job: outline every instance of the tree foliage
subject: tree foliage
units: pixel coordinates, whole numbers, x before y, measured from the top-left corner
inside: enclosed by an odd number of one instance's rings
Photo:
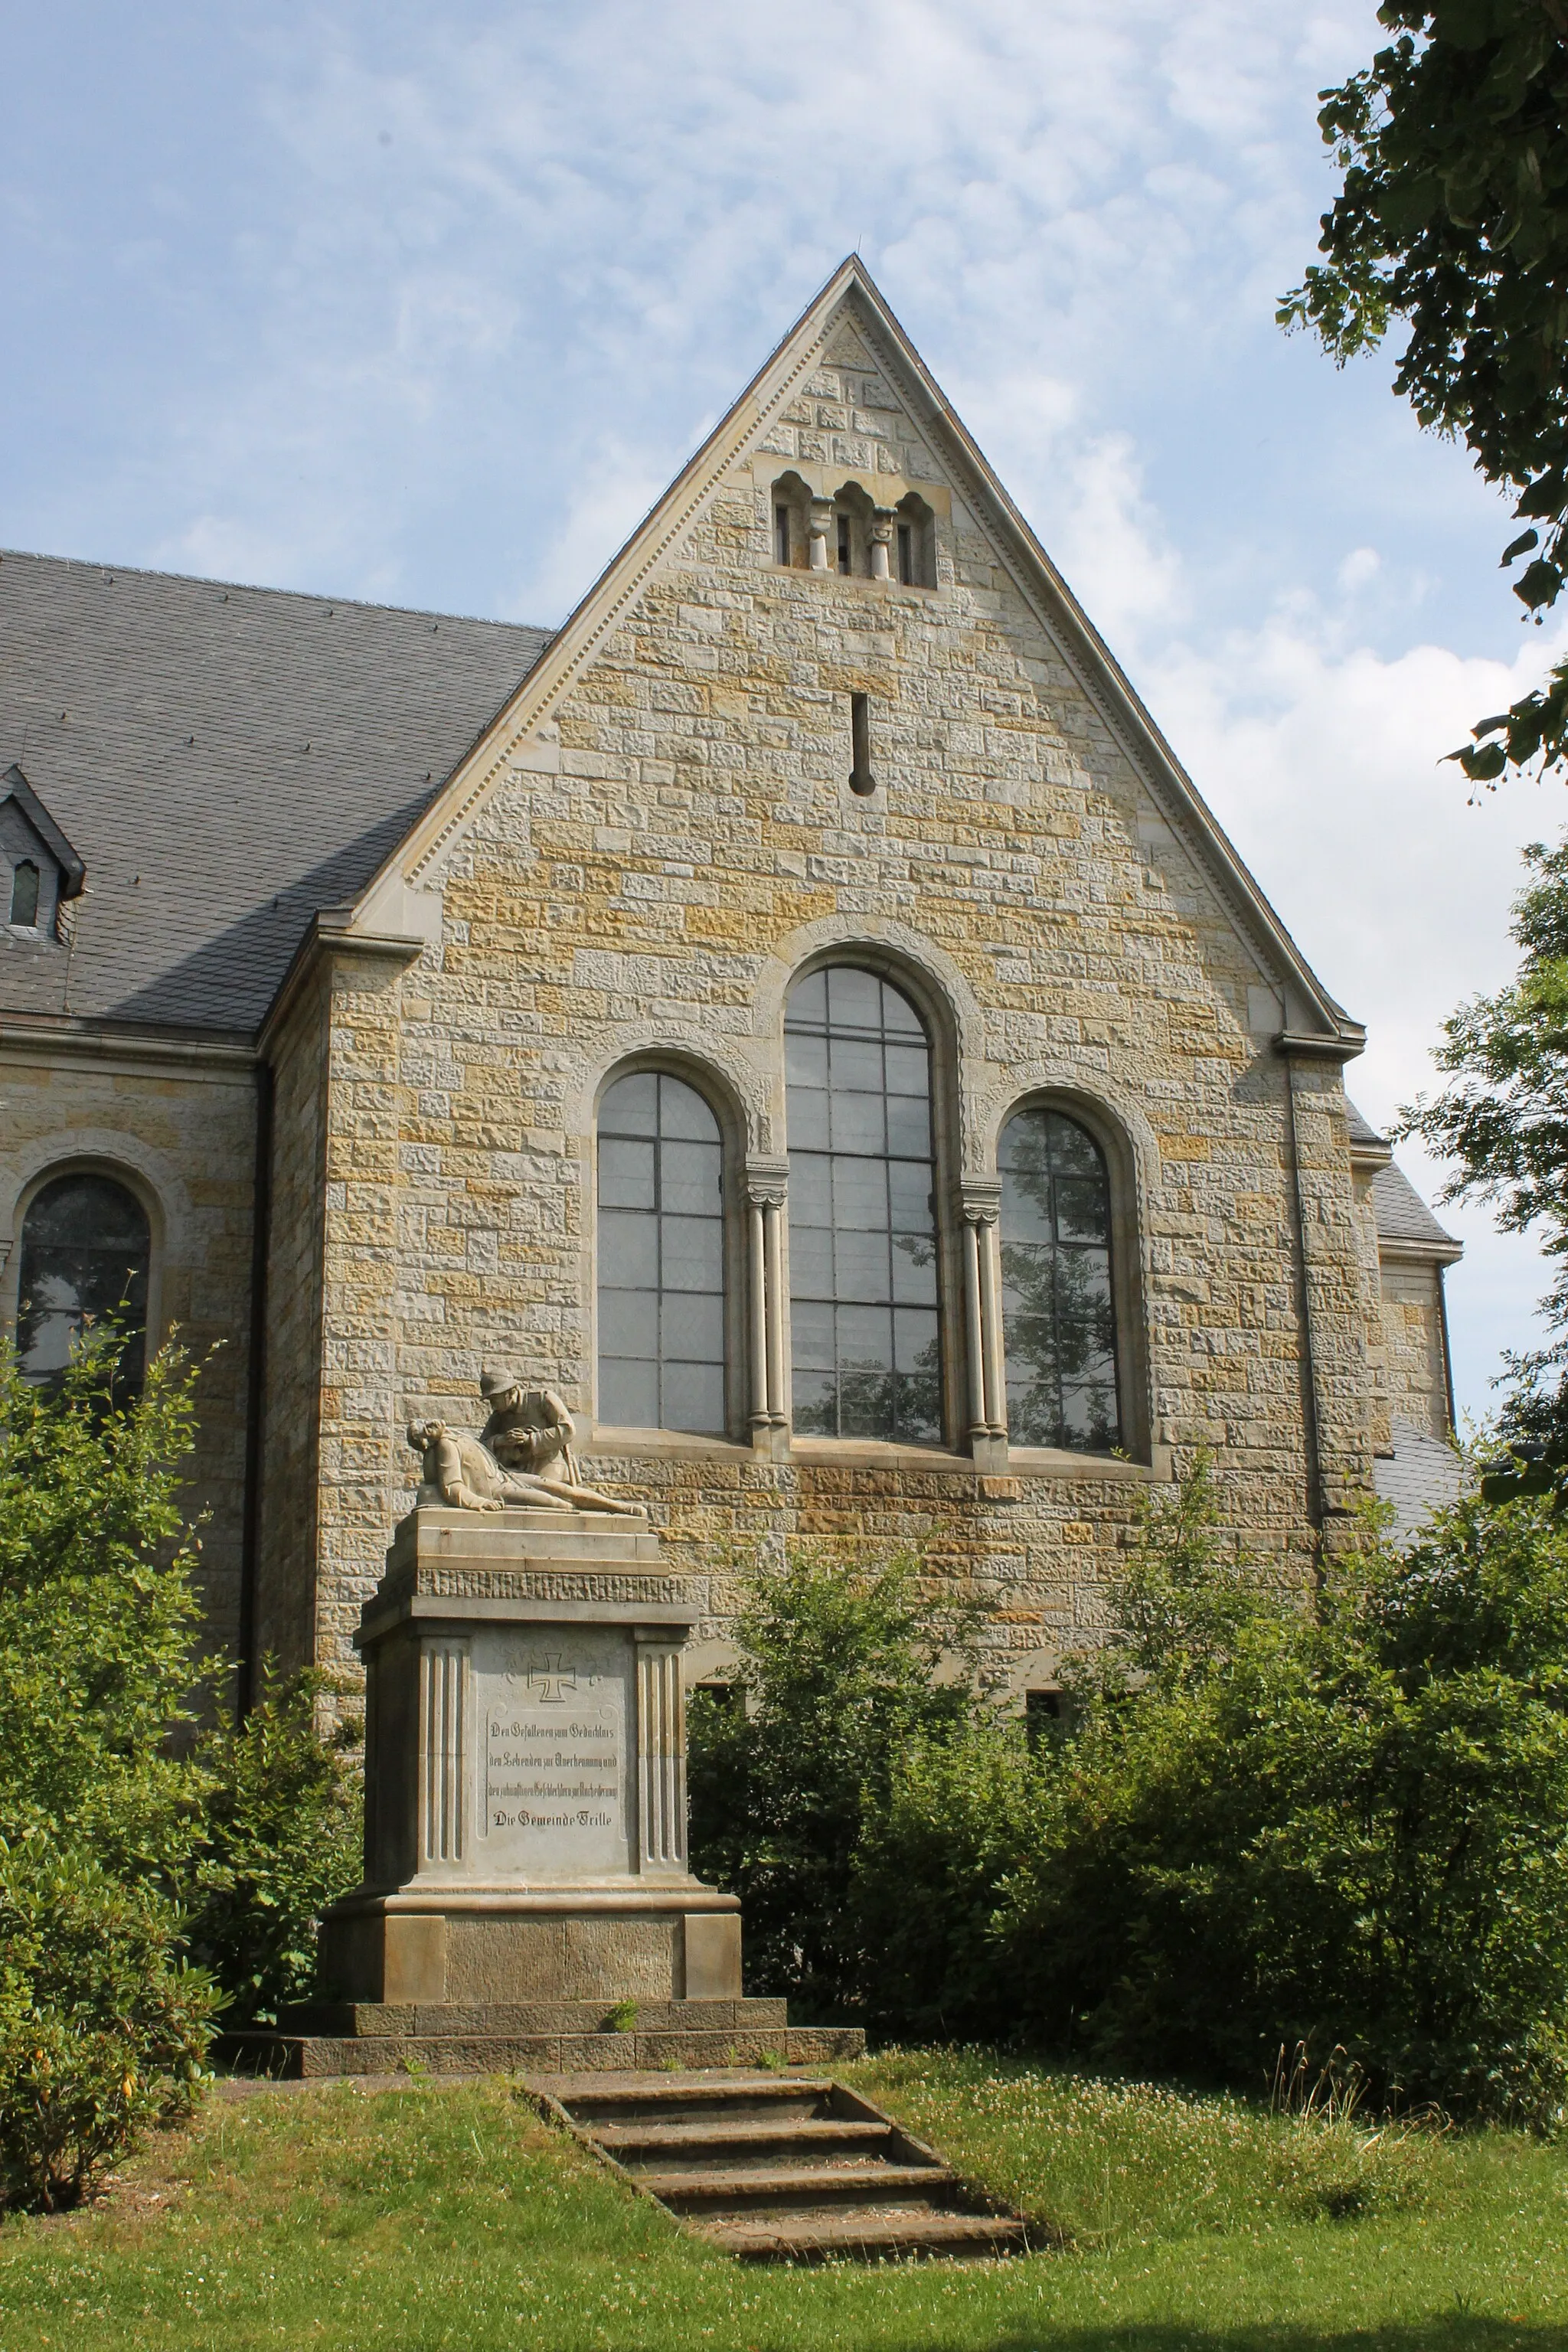
[[[1381,343],[1396,320],[1408,330],[1394,382],[1424,426],[1464,440],[1484,478],[1513,495],[1517,531],[1501,561],[1518,568],[1513,591],[1537,620],[1558,601],[1568,575],[1568,0],[1384,0],[1377,19],[1394,37],[1367,67],[1322,97],[1319,123],[1343,175],[1341,192],[1323,220],[1320,249],[1326,257],[1280,305],[1280,324],[1311,328],[1339,363]],[[1568,663],[1541,688],[1475,727],[1473,742],[1454,754],[1470,779],[1490,785],[1509,764],[1568,760]]]
[[[1568,1463],[1568,840],[1552,850],[1536,844],[1523,853],[1532,878],[1515,904],[1512,935],[1523,953],[1514,981],[1495,994],[1475,996],[1447,1020],[1436,1060],[1453,1081],[1433,1101],[1420,1100],[1402,1112],[1398,1132],[1419,1135],[1435,1153],[1455,1164],[1441,1198],[1488,1200],[1505,1231],[1534,1227],[1559,1272],[1542,1307],[1552,1331],[1546,1347],[1510,1360],[1520,1383],[1505,1409],[1504,1425],[1514,1435],[1546,1444],[1552,1462]]]
[[[46,2207],[74,2200],[142,2122],[180,2110],[200,2076],[218,1994],[180,1955],[181,1907],[196,1867],[210,1774],[192,1739],[202,1676],[195,1650],[201,1607],[191,1579],[198,1539],[180,1509],[181,1468],[193,1445],[195,1366],[174,1347],[153,1359],[140,1396],[127,1400],[117,1377],[124,1339],[108,1328],[89,1334],[57,1387],[47,1393],[23,1381],[12,1358],[0,1366],[0,2174],[8,2194]]]
[[[308,1996],[313,1978],[318,1922],[327,1905],[356,1885],[361,1874],[363,1780],[352,1760],[363,1727],[352,1718],[328,1741],[320,1737],[316,1721],[318,1700],[342,1688],[317,1668],[281,1677],[264,1664],[259,1696],[243,1722],[226,1721],[210,1737],[204,1753],[213,1781],[206,1803],[200,1895],[185,1930],[189,1949],[209,1969],[228,1998],[226,2028],[275,2023],[281,2005]]]
[[[692,1864],[743,1898],[749,1990],[793,1996],[817,2020],[861,2013],[877,1961],[855,1885],[855,1860],[868,1808],[882,1804],[894,1761],[912,1740],[944,1737],[976,1706],[968,1674],[940,1682],[934,1676],[944,1649],[962,1666],[972,1660],[973,1622],[970,1612],[929,1598],[917,1556],[899,1553],[868,1568],[847,1568],[826,1549],[797,1546],[782,1567],[751,1576],[736,1633],[742,1656],[732,1698],[694,1693],[689,1714]]]

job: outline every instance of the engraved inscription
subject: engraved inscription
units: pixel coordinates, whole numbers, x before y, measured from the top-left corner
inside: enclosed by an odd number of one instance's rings
[[[519,1641],[516,1628],[475,1636],[480,1744],[478,1811],[486,1873],[513,1870],[527,1880],[595,1876],[631,1868],[637,1778],[627,1739],[633,1724],[631,1642],[607,1629],[541,1627],[533,1638]]]

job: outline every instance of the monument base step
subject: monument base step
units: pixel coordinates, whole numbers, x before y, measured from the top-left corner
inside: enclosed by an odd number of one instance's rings
[[[859,2029],[789,2027],[784,2000],[742,2000],[637,2003],[634,2018],[602,2002],[465,2006],[447,2004],[300,2004],[284,2011],[279,2028],[222,2034],[214,2044],[214,2060],[237,2072],[290,2079],[403,2074],[413,2076],[514,2073],[560,2074],[834,2064],[861,2055],[865,2039]]]

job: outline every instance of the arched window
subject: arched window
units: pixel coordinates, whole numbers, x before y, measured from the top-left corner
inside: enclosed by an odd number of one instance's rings
[[[85,1324],[117,1316],[131,1335],[120,1369],[119,1389],[128,1394],[139,1391],[144,1374],[150,1236],[147,1213],[129,1189],[103,1174],[76,1171],[46,1183],[29,1204],[22,1228],[16,1346],[24,1377],[41,1384],[58,1380]]]
[[[917,1013],[895,987],[862,968],[833,965],[799,980],[790,992],[785,1019],[789,1163],[789,1239],[795,1428],[801,1433],[940,1444],[942,1435],[929,1041]]]
[[[612,1425],[721,1433],[726,1429],[722,1150],[718,1121],[701,1096],[683,1080],[663,1073],[639,1071],[610,1085],[600,1104],[598,1149],[598,1418]]]
[[[1000,1230],[1009,1439],[1014,1444],[1104,1453],[1121,1444],[1110,1250],[1110,1189],[1105,1159],[1091,1135],[1063,1112],[1041,1107],[1019,1110],[1004,1128],[997,1156],[1002,1184]]]
[[[37,865],[30,859],[24,859],[16,866],[13,872],[9,921],[13,926],[29,928],[37,925],[39,903],[40,874]]]

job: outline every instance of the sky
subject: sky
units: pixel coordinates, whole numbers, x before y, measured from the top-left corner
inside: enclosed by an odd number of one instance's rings
[[[1445,753],[1529,684],[1568,637],[1527,627],[1498,567],[1507,516],[1456,446],[1419,434],[1382,354],[1342,371],[1272,316],[1310,260],[1335,181],[1315,126],[1316,93],[1367,59],[1379,37],[1371,0],[798,0],[787,13],[711,0],[225,2],[0,1],[0,541],[15,547],[547,625],[562,619],[845,253],[857,248],[1327,986],[1371,1032],[1350,1090],[1378,1125],[1434,1079],[1429,1055],[1446,1013],[1509,976],[1520,847],[1568,822],[1563,785],[1512,782],[1474,803]],[[1468,1246],[1448,1291],[1460,1409],[1484,1414],[1503,1350],[1531,1344],[1545,1268],[1473,1203],[1439,1212]],[[1407,1145],[1400,1157],[1430,1197],[1442,1175]]]

